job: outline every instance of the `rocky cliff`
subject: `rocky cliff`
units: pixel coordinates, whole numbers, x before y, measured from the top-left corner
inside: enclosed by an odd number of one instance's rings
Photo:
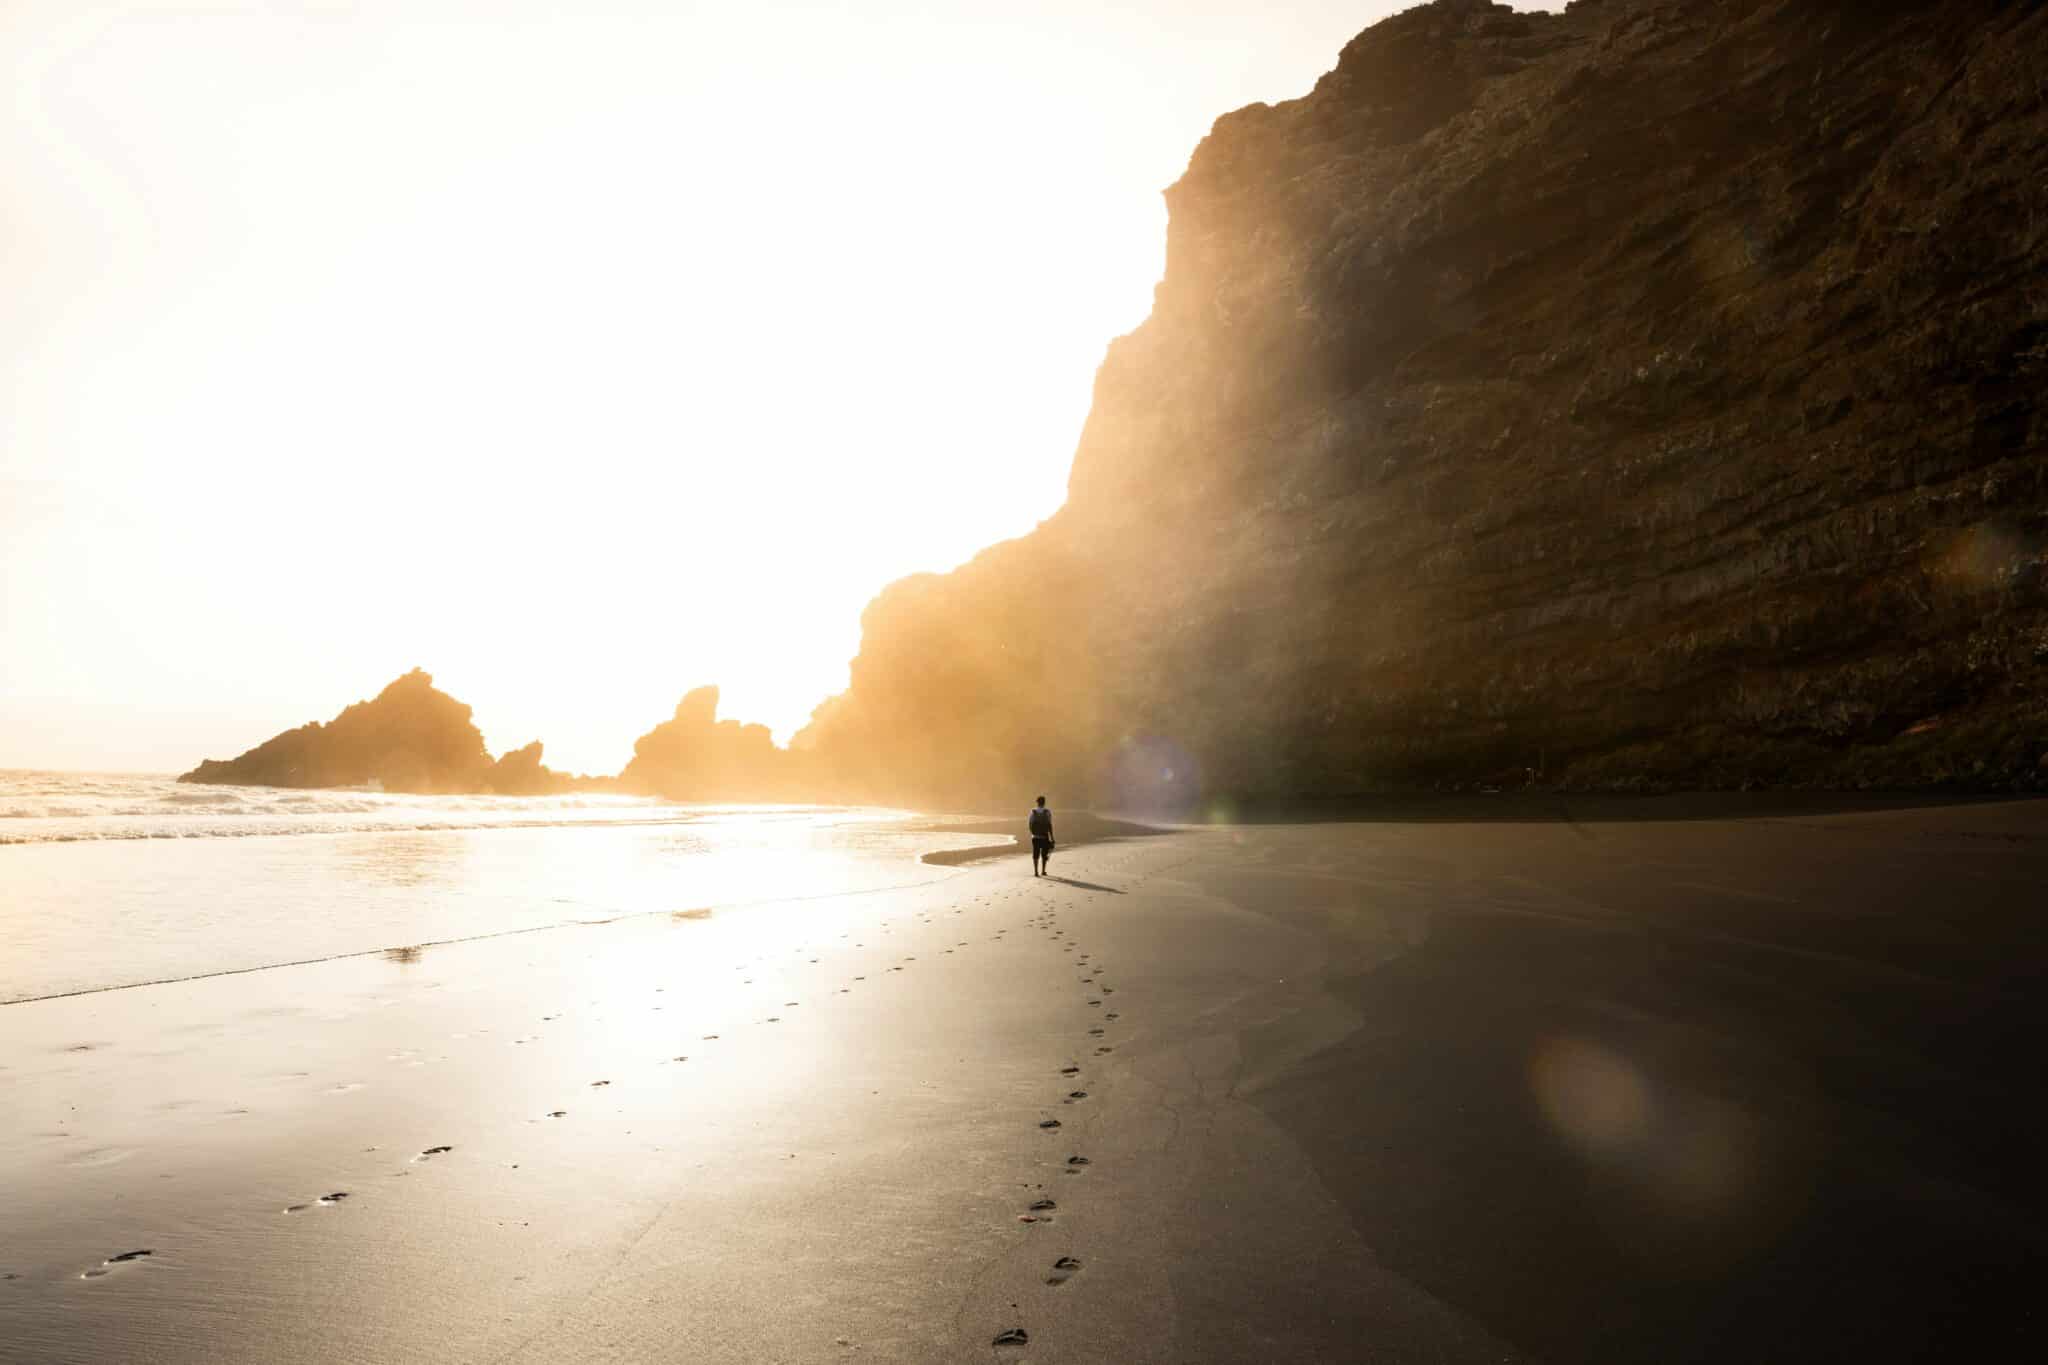
[[[931,802],[1046,789],[1112,801],[1308,795],[1528,780],[1587,787],[1960,784],[2008,788],[2048,781],[2048,478],[2041,396],[2048,363],[2048,10],[1993,0],[1578,0],[1564,15],[1520,14],[1476,0],[1437,0],[1361,33],[1306,98],[1225,115],[1171,190],[1166,270],[1149,320],[1108,350],[1060,514],[950,575],[903,581],[871,604],[849,692],[822,707],[798,745],[869,796]]]
[[[565,789],[578,781],[543,767],[539,741],[492,761],[471,718],[473,709],[433,687],[432,676],[416,668],[392,682],[372,700],[352,704],[327,723],[314,722],[280,734],[230,761],[207,760],[178,779],[183,782],[292,787],[348,787],[376,783],[385,790],[421,793],[470,793],[535,794]]]

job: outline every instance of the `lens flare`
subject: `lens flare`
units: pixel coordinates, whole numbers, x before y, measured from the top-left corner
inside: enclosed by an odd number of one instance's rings
[[[1193,809],[1201,796],[1200,766],[1181,745],[1166,737],[1140,735],[1127,737],[1117,753],[1111,772],[1118,810],[1173,818]]]
[[[1530,1077],[1535,1096],[1549,1120],[1567,1140],[1591,1155],[1612,1157],[1641,1144],[1648,1138],[1653,1108],[1650,1089],[1637,1069],[1626,1059],[1599,1045],[1581,1039],[1553,1038],[1540,1045],[1531,1062]]]

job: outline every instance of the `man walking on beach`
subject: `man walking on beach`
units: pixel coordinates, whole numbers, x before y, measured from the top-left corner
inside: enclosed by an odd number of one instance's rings
[[[1046,798],[1042,795],[1037,798],[1037,805],[1029,812],[1028,825],[1031,836],[1034,876],[1041,875],[1049,868],[1049,860],[1054,844],[1051,812],[1046,806]]]

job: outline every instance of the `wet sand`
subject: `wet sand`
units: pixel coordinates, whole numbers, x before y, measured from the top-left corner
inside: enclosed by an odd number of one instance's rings
[[[1014,858],[968,867],[934,885],[806,903],[658,917],[0,1008],[0,1359],[32,1361],[841,1361],[1910,1359],[2026,1349],[2044,1243],[2039,1056],[2048,805],[2000,805],[1752,820],[1360,823],[1213,828],[1063,850],[1047,880]]]
[[[970,847],[937,850],[924,853],[920,861],[933,866],[960,866],[1002,857],[1028,857],[1030,850],[1028,838],[1018,833],[1024,823],[1021,817],[1000,817],[976,821],[950,821],[934,823],[925,827],[933,832],[977,837],[987,842]],[[1091,812],[1059,813],[1057,821],[1057,848],[1072,853],[1087,845],[1109,841],[1156,837],[1166,831],[1157,826],[1104,817]]]

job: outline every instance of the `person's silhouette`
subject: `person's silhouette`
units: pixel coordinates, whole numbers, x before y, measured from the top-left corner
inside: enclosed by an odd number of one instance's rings
[[[1035,807],[1029,813],[1028,826],[1031,837],[1034,875],[1041,875],[1049,869],[1049,858],[1054,846],[1052,814],[1046,804],[1046,798],[1040,794]]]

